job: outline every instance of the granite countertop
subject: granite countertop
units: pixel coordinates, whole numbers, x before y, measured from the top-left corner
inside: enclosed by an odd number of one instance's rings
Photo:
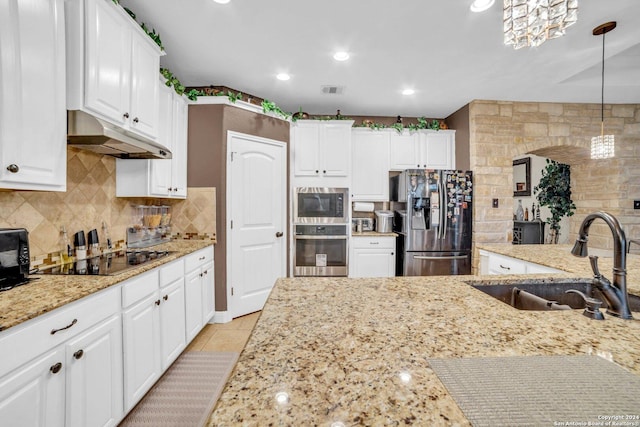
[[[58,275],[31,275],[28,277],[36,279],[29,283],[0,293],[0,331],[2,331],[96,292],[121,282],[134,276],[213,244],[211,241],[197,240],[175,240],[164,244],[154,246],[153,250],[167,250],[173,252],[167,256],[144,265],[112,276],[98,276],[84,275],[80,276]]]
[[[361,279],[333,278],[295,278],[279,279],[270,296],[209,421],[209,426],[264,425],[392,425],[405,424],[428,425],[471,425],[430,367],[427,358],[496,357],[539,355],[574,355],[597,354],[610,359],[640,376],[640,312],[633,321],[606,316],[606,321],[594,321],[582,315],[582,310],[543,312],[519,311],[469,286],[465,281],[490,278],[486,276],[440,276]],[[581,263],[574,265],[569,254],[563,262],[546,247],[503,247],[483,245],[484,249],[571,271],[559,276],[588,277],[591,269],[583,271]],[[635,277],[640,271],[640,263],[634,258],[631,272]],[[517,279],[523,276],[491,276]],[[565,251],[563,247],[555,247],[552,251]]]

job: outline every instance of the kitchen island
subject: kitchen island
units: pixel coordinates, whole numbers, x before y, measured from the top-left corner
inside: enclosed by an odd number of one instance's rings
[[[209,426],[260,425],[390,425],[404,424],[429,425],[466,425],[470,423],[429,365],[428,358],[502,357],[538,355],[602,355],[640,376],[640,313],[635,313],[635,320],[623,320],[606,315],[606,321],[594,321],[582,315],[582,310],[545,312],[519,311],[469,286],[465,281],[490,278],[486,276],[444,276],[440,277],[406,277],[363,279],[331,278],[279,279],[210,419]],[[559,273],[558,277],[589,277],[588,261],[572,257],[564,246],[528,248],[502,245],[514,257],[516,253],[523,259],[543,264],[547,262],[561,264],[568,273]],[[628,260],[629,276],[636,280],[640,271],[640,257],[633,256]],[[601,271],[610,278],[610,260],[602,259]],[[640,293],[640,282],[630,280],[630,292]],[[517,279],[523,276],[500,276],[501,280]],[[499,245],[483,249],[498,251]]]

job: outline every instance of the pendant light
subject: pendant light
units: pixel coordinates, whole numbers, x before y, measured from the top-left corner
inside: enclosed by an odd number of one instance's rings
[[[596,36],[602,35],[602,62],[601,85],[601,134],[592,138],[591,141],[591,159],[604,159],[614,157],[614,147],[615,143],[614,139],[614,135],[604,135],[604,75],[605,53],[605,34],[616,28],[617,23],[614,20],[603,24],[593,29],[593,35]]]

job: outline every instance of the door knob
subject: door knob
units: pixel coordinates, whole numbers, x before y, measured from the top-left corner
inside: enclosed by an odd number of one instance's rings
[[[283,236],[283,232],[276,232],[275,236],[278,237],[278,238]]]

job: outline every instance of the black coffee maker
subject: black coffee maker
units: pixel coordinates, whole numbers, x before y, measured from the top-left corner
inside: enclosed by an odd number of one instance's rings
[[[17,229],[0,229],[0,291],[10,289],[14,287],[28,282],[28,277],[30,265],[30,256],[27,230],[22,227]]]

